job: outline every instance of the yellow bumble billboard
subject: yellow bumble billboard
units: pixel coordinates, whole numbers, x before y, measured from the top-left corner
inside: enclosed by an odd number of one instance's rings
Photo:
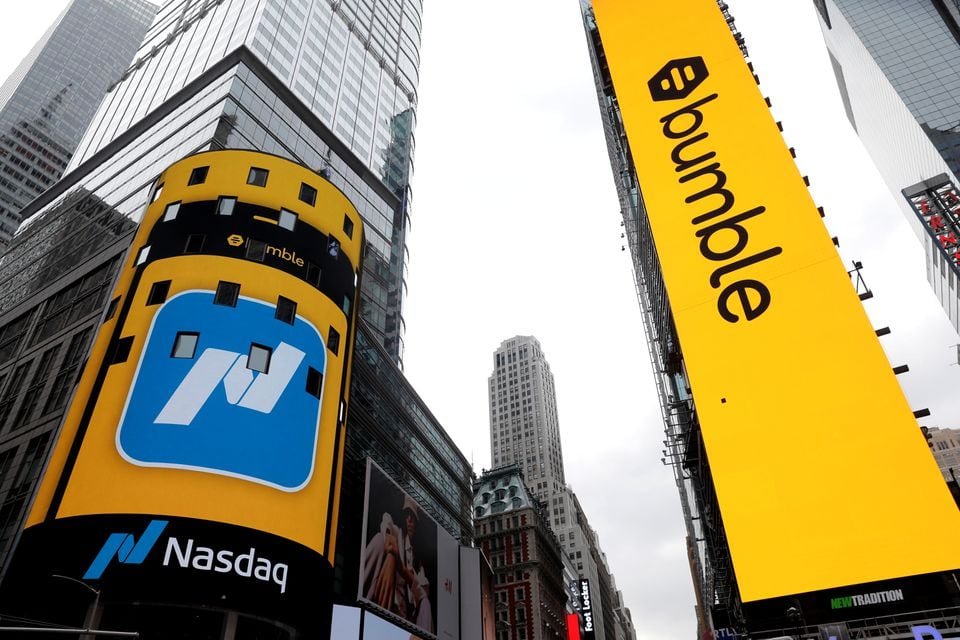
[[[622,113],[692,388],[738,584],[744,602],[960,568],[960,550],[954,545],[918,544],[919,521],[947,541],[960,535],[960,516],[829,235],[736,42],[715,0],[593,0],[596,21]]]

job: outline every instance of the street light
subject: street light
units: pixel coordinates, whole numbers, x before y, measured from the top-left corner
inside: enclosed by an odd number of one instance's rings
[[[92,604],[88,608],[83,625],[84,630],[90,630],[95,628],[98,624],[99,612],[99,605],[101,592],[80,579],[75,578],[59,574],[52,574],[51,577],[57,578],[78,584],[94,594],[94,598]],[[80,638],[88,640],[92,640],[95,636],[85,634]]]

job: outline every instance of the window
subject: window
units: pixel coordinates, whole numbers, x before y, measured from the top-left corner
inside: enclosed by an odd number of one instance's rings
[[[29,443],[22,459],[16,475],[13,480],[11,491],[15,493],[23,492],[27,490],[36,478],[42,466],[46,445],[49,439],[49,434],[43,434],[32,439]]]
[[[186,254],[198,253],[202,251],[205,240],[205,234],[189,234],[183,252]]]
[[[61,408],[65,405],[69,397],[69,393],[72,389],[72,382],[93,332],[93,327],[88,327],[74,335],[70,342],[59,373],[54,380],[47,402],[44,408],[44,413],[48,413]]]
[[[344,219],[343,226],[343,230],[347,237],[352,239],[353,235],[354,228],[354,224],[349,215],[345,214]]]
[[[150,249],[150,245],[142,247],[139,252],[135,261],[134,266],[139,266],[143,264],[147,261]]]
[[[238,299],[240,288],[240,284],[223,281],[219,281],[214,300],[214,304],[235,307]]]
[[[298,304],[294,301],[279,295],[278,299],[275,317],[281,321],[293,325],[295,321],[297,305]]]
[[[134,340],[133,336],[129,336],[118,339],[113,351],[113,356],[111,359],[111,363],[115,364],[125,362],[129,356],[132,346]]]
[[[828,8],[826,4],[825,0],[814,0],[814,4],[818,10],[822,18],[828,29],[832,29],[832,26],[829,14]]]
[[[162,219],[164,222],[169,221],[176,219],[181,203],[180,201],[179,201],[168,204],[165,209],[163,217]]]
[[[149,306],[160,304],[166,301],[170,288],[171,280],[154,282],[153,284],[147,298],[146,305]]]
[[[346,294],[343,299],[342,306],[343,311],[345,315],[350,316],[351,301],[350,297]]]
[[[209,166],[204,166],[200,167],[197,167],[192,170],[188,182],[188,186],[204,183],[208,174]]]
[[[270,359],[272,354],[272,349],[268,347],[254,343],[252,343],[250,349],[247,360],[247,368],[256,371],[263,373],[267,373],[269,368]]]
[[[251,167],[247,179],[247,184],[263,187],[266,185],[269,171],[263,168]]]
[[[320,287],[321,270],[319,266],[311,262],[308,262],[306,279],[308,283],[316,287]]]
[[[285,209],[281,209],[278,224],[282,228],[293,231],[297,220],[297,214]]]
[[[157,201],[162,193],[164,185],[161,183],[156,186],[150,200],[151,204]]]
[[[314,207],[316,201],[317,191],[315,188],[305,183],[302,183],[300,189],[299,199],[304,202]]]
[[[218,215],[228,216],[232,214],[236,204],[236,197],[221,197],[218,202],[218,206],[217,211]]]
[[[194,332],[178,332],[175,338],[171,356],[173,358],[191,359],[194,358],[199,337],[199,334]]]
[[[105,317],[105,321],[113,318],[115,314],[118,307],[119,302],[121,298],[119,296],[111,300],[109,303]]]
[[[323,378],[322,374],[317,370],[309,366],[308,370],[306,388],[307,393],[315,397],[319,398],[321,397]]]
[[[331,351],[336,355],[338,355],[339,351],[340,334],[334,327],[330,327],[328,332],[327,347]]]
[[[266,243],[262,241],[250,238],[247,241],[245,252],[245,258],[256,261],[263,262],[265,258],[266,250]]]

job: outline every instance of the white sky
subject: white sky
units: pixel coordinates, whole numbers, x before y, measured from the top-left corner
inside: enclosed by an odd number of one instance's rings
[[[430,0],[425,5],[406,324],[406,374],[478,471],[490,464],[486,386],[495,347],[517,333],[539,337],[556,378],[566,473],[598,533],[641,638],[651,640],[694,637],[693,598],[678,498],[670,469],[661,465],[662,429],[627,252],[623,253],[619,210],[606,153],[577,0],[524,0],[507,4]],[[845,118],[810,1],[729,0],[766,92],[820,204],[826,207],[828,227],[840,238],[844,261],[863,260],[866,280],[877,296],[865,304],[876,325],[894,329],[883,342],[893,365],[908,363],[912,372],[899,377],[913,407],[934,410],[926,425],[960,426],[960,367],[951,366],[951,345],[959,341],[924,278],[922,251]],[[0,78],[5,78],[64,6],[65,0],[36,0],[29,5],[7,2],[4,19],[15,26],[0,42]]]

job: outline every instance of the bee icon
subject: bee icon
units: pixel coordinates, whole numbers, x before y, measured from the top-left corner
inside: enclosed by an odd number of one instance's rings
[[[676,100],[686,98],[709,77],[709,72],[702,57],[693,57],[674,60],[670,61],[660,69],[648,83],[653,101]]]

